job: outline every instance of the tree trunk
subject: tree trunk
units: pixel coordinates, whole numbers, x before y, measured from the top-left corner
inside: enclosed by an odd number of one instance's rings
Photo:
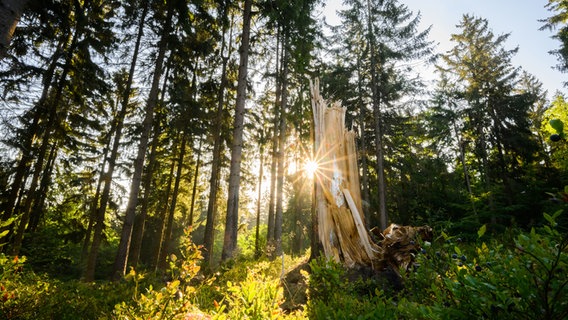
[[[13,35],[17,25],[23,12],[25,7],[30,0],[2,0],[0,3],[0,60],[4,58],[7,54],[8,49]]]
[[[275,82],[276,87],[274,107],[274,117],[272,137],[272,145],[270,177],[270,189],[269,200],[268,217],[267,240],[267,251],[269,255],[272,255],[274,248],[274,231],[275,225],[274,221],[276,197],[276,184],[277,174],[278,152],[280,113],[281,83],[279,74],[280,76],[280,29],[278,28],[276,37],[277,39],[276,47]]]
[[[360,58],[358,55],[357,62],[358,84],[358,102],[360,130],[359,144],[360,148],[359,150],[361,169],[361,176],[362,194],[363,208],[365,220],[369,227],[371,223],[371,217],[369,208],[370,202],[369,182],[368,173],[367,151],[366,132],[366,122],[367,110],[363,100],[363,90],[361,68],[362,68]]]
[[[170,34],[174,5],[172,1],[167,1],[168,7],[166,20],[162,31],[151,87],[146,107],[142,128],[142,133],[138,148],[137,156],[134,163],[134,173],[132,179],[130,194],[125,216],[118,249],[113,270],[113,279],[118,280],[125,274],[130,247],[133,225],[135,217],[145,157],[154,119],[154,110],[157,104],[159,84],[161,79],[167,46],[167,41]]]
[[[47,118],[47,122],[43,128],[44,132],[34,168],[33,173],[32,180],[28,189],[20,223],[13,247],[12,254],[18,255],[23,240],[24,232],[30,219],[34,219],[37,226],[39,219],[40,211],[30,211],[34,202],[39,203],[42,196],[37,189],[40,177],[44,175],[48,174],[49,170],[44,170],[44,164],[52,135],[57,125],[58,119],[66,119],[66,110],[62,109],[62,115],[58,115],[58,104],[61,99],[67,76],[71,68],[73,53],[78,45],[79,27],[76,27],[71,37],[71,44],[66,53],[65,62],[55,90],[51,99],[47,98],[45,102],[48,109]],[[54,148],[58,142],[52,142]],[[47,192],[47,184],[44,190]]]
[[[5,205],[5,210],[2,216],[3,221],[7,220],[13,216],[20,200],[24,194],[23,189],[25,185],[26,175],[29,171],[31,163],[34,157],[33,152],[33,144],[40,132],[40,121],[45,120],[44,117],[48,116],[48,96],[53,84],[53,79],[56,74],[56,70],[59,60],[67,48],[68,43],[71,42],[72,34],[70,34],[59,42],[58,47],[54,54],[52,55],[50,63],[46,71],[44,72],[42,82],[43,86],[42,93],[35,107],[31,112],[33,112],[33,117],[31,123],[27,129],[27,134],[24,135],[22,144],[20,161],[18,163],[8,197],[8,201]]]
[[[359,178],[357,163],[354,132],[345,130],[345,109],[338,103],[334,103],[331,107],[327,107],[326,103],[319,93],[319,82],[311,85],[313,115],[314,113],[314,131],[319,169],[315,178],[318,185],[316,194],[319,238],[322,243],[326,257],[338,262],[343,261],[347,266],[362,265],[372,265],[375,260],[381,258],[381,249],[372,242],[363,223],[363,218]]]
[[[262,184],[264,172],[264,143],[265,142],[261,141],[260,150],[259,176],[258,177],[258,194],[256,212],[256,216],[255,239],[255,258],[259,258],[261,256],[260,241],[260,220],[262,196]]]
[[[383,147],[382,124],[382,116],[380,108],[381,98],[376,72],[377,66],[376,55],[372,30],[371,12],[370,1],[367,0],[368,20],[368,41],[370,48],[371,76],[372,97],[373,113],[375,121],[375,137],[377,165],[376,169],[377,173],[379,216],[380,228],[384,231],[387,227],[388,219],[386,205],[386,183],[384,173],[384,160]]]
[[[55,142],[51,147],[51,148],[40,184],[38,195],[38,199],[34,201],[34,205],[31,210],[37,213],[30,216],[30,220],[27,231],[31,233],[36,232],[40,222],[45,213],[44,206],[47,197],[48,191],[52,181],[52,175],[59,149]]]
[[[159,269],[165,270],[167,266],[167,254],[171,252],[172,250],[171,246],[172,242],[172,232],[174,223],[175,213],[179,191],[180,182],[182,177],[184,159],[186,150],[186,144],[187,138],[185,133],[181,133],[182,137],[180,148],[176,175],[170,208],[169,213],[167,220],[167,225],[162,246],[160,258],[158,265]]]
[[[142,245],[149,204],[149,199],[152,187],[152,178],[158,164],[156,160],[158,149],[160,143],[161,127],[163,116],[158,112],[158,118],[154,124],[153,136],[151,145],[151,149],[148,160],[147,169],[144,174],[143,185],[144,194],[141,203],[141,208],[139,214],[136,215],[133,230],[131,249],[129,256],[131,262],[128,264],[136,268],[139,262]],[[166,89],[168,76],[170,68],[169,62],[165,74],[165,79],[163,82],[162,86],[160,102],[163,103]]]
[[[94,280],[94,276],[98,252],[103,238],[104,223],[107,206],[110,198],[110,191],[114,172],[119,153],[118,151],[122,137],[122,133],[130,99],[134,74],[139,52],[145,19],[148,11],[148,4],[145,0],[138,27],[138,31],[125,89],[121,101],[121,107],[115,119],[116,125],[114,139],[112,145],[112,149],[108,158],[108,167],[105,173],[101,176],[104,186],[101,194],[99,203],[95,202],[96,209],[95,209],[93,233],[93,238],[90,250],[88,255],[83,277],[85,281],[89,282]],[[104,159],[103,165],[101,170],[104,170]]]
[[[89,251],[89,247],[95,223],[101,192],[105,172],[108,159],[108,154],[110,150],[111,137],[115,134],[116,130],[116,121],[112,121],[110,130],[109,131],[109,135],[103,152],[102,157],[101,167],[97,183],[96,191],[89,210],[89,220],[84,239],[81,254],[81,263],[84,272],[86,265],[83,265],[86,261]]]
[[[274,236],[275,250],[274,255],[278,256],[282,255],[282,230],[283,218],[284,196],[285,161],[286,139],[286,112],[288,100],[288,80],[288,62],[287,35],[284,35],[283,52],[283,59],[282,61],[283,69],[281,81],[282,81],[282,99],[280,107],[280,114],[278,150],[277,182],[276,187],[276,207],[274,223]]]
[[[191,202],[189,214],[189,218],[187,222],[187,226],[192,226],[194,221],[194,210],[196,198],[197,189],[199,174],[201,163],[202,144],[203,140],[204,139],[200,138],[199,145],[197,152],[197,157],[195,170],[193,180],[192,193],[191,198]]]
[[[164,246],[165,239],[164,234],[166,233],[167,223],[167,216],[169,205],[169,200],[173,182],[174,172],[176,166],[176,162],[173,158],[171,161],[169,174],[168,175],[168,181],[165,192],[165,195],[162,201],[164,204],[159,213],[159,219],[162,223],[157,236],[158,242],[154,256],[154,271],[157,271],[160,266],[160,258],[162,254],[162,249]]]
[[[230,44],[227,56],[223,56],[227,45],[225,39],[227,27],[224,23],[220,56],[222,60],[221,78],[217,100],[217,107],[214,125],[212,133],[214,143],[212,155],[211,173],[209,187],[209,196],[207,210],[206,226],[205,226],[203,254],[205,265],[211,266],[213,257],[213,253],[215,233],[215,227],[217,212],[217,203],[221,164],[222,139],[221,132],[223,128],[223,115],[225,100],[225,92],[227,84],[227,66],[232,49]],[[228,11],[228,3],[224,1],[224,6],[223,11],[225,15]],[[233,37],[229,35],[229,40]]]
[[[238,216],[240,177],[242,151],[245,108],[249,50],[252,0],[245,0],[243,12],[243,26],[241,38],[241,46],[239,50],[240,56],[240,64],[238,70],[238,75],[237,94],[235,110],[235,116],[232,145],[227,208],[226,221],[222,255],[222,260],[224,261],[232,258],[237,244]]]

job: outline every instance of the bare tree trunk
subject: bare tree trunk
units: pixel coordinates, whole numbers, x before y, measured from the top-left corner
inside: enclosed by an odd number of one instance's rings
[[[320,183],[318,183],[317,177],[314,173],[312,189],[312,195],[310,213],[311,226],[310,235],[310,261],[318,258],[320,255],[323,249],[319,236],[319,229],[317,209],[319,204],[321,201],[322,192]],[[317,159],[319,151],[316,146],[320,144],[319,135],[316,139],[315,128],[315,117],[316,101],[312,98],[311,104],[312,108],[312,116],[310,120],[310,139],[312,147],[312,159],[319,160]],[[311,81],[309,86],[312,86]]]
[[[49,170],[44,170],[45,157],[50,146],[55,147],[57,142],[50,143],[52,135],[57,125],[58,119],[66,117],[66,109],[61,110],[61,115],[57,114],[59,110],[58,104],[61,99],[67,76],[71,68],[73,54],[78,44],[78,38],[81,30],[77,25],[72,35],[70,35],[71,43],[66,53],[65,62],[55,89],[51,98],[46,99],[46,106],[48,110],[47,116],[48,118],[44,128],[44,132],[34,168],[32,178],[23,210],[15,240],[12,252],[14,255],[18,255],[23,240],[24,232],[30,219],[34,219],[36,224],[40,222],[38,216],[42,213],[38,211],[30,211],[34,202],[36,203],[40,202],[41,194],[36,190],[38,186],[40,177],[49,173]],[[44,186],[47,192],[48,185]]]
[[[166,19],[159,44],[158,53],[155,65],[151,88],[145,110],[142,133],[138,148],[137,156],[134,163],[134,173],[132,179],[131,188],[119,245],[113,270],[113,279],[118,280],[125,274],[130,247],[133,225],[135,217],[145,157],[154,119],[154,110],[157,104],[159,84],[161,79],[167,46],[168,38],[170,34],[173,12],[173,1],[168,1],[168,10]]]
[[[199,172],[201,164],[201,157],[202,149],[201,151],[203,139],[200,138],[199,145],[197,153],[197,157],[195,170],[193,179],[193,183],[191,201],[190,209],[189,214],[189,218],[187,222],[187,226],[192,226],[194,221],[194,211],[196,196],[198,180],[199,176]]]
[[[167,258],[167,254],[171,252],[172,234],[173,226],[174,224],[175,212],[179,190],[180,182],[182,177],[183,165],[186,150],[186,144],[187,138],[185,133],[181,133],[182,137],[180,148],[176,175],[170,208],[169,215],[167,219],[167,225],[164,237],[162,244],[161,254],[159,258],[158,267],[160,269],[165,270],[166,266]]]
[[[275,214],[276,192],[277,165],[279,157],[278,156],[278,147],[281,100],[280,102],[281,94],[281,89],[282,87],[280,79],[280,53],[281,55],[280,46],[280,30],[279,27],[277,33],[275,75],[276,73],[275,81],[276,89],[274,107],[274,117],[272,137],[272,145],[270,177],[270,187],[267,234],[267,252],[272,255],[274,248],[274,231],[275,227],[274,218]]]
[[[27,231],[32,233],[36,231],[39,226],[41,220],[45,213],[44,207],[50,185],[51,185],[53,169],[54,169],[59,149],[57,143],[54,143],[51,148],[40,184],[37,201],[34,201],[34,205],[31,210],[37,213],[30,216],[30,220]]]
[[[363,101],[363,92],[360,57],[358,55],[357,61],[358,83],[358,102],[359,106],[360,140],[360,154],[361,174],[362,196],[364,216],[368,229],[371,223],[370,206],[369,208],[370,202],[369,182],[368,173],[367,151],[366,132],[366,117],[367,111]]]
[[[212,154],[212,158],[207,214],[204,237],[204,252],[203,256],[205,265],[211,266],[213,257],[213,253],[215,233],[215,224],[217,213],[217,203],[221,165],[221,152],[223,147],[221,133],[223,127],[222,123],[225,100],[225,92],[227,84],[227,67],[231,51],[231,45],[228,45],[229,49],[226,57],[224,56],[227,45],[225,39],[227,30],[227,26],[223,24],[223,31],[221,49],[220,55],[222,60],[221,80],[218,93],[217,102],[217,107],[214,126],[212,134],[214,143]],[[228,8],[228,3],[225,1],[223,11],[226,15]],[[232,39],[232,34],[230,34],[228,39]]]
[[[259,258],[261,256],[260,241],[260,219],[262,196],[262,184],[264,172],[264,142],[261,141],[260,150],[260,158],[258,182],[258,194],[256,211],[255,244],[255,258]]]
[[[98,206],[100,198],[102,185],[108,159],[108,154],[110,147],[111,137],[115,132],[116,121],[112,121],[112,127],[109,133],[110,133],[106,142],[102,156],[101,167],[97,183],[97,185],[94,197],[91,202],[89,213],[89,220],[84,239],[81,254],[81,264],[84,271],[86,265],[83,265],[86,261],[89,251],[89,247],[94,227],[97,214]]]
[[[252,0],[245,0],[243,12],[243,26],[241,38],[240,57],[240,63],[238,71],[237,98],[236,97],[235,116],[231,155],[231,163],[230,168],[226,223],[222,254],[222,260],[227,260],[233,258],[237,243],[238,217],[240,177],[243,137],[247,79],[249,52]]]
[[[384,164],[382,122],[382,116],[380,107],[381,101],[380,90],[379,92],[376,70],[377,66],[376,55],[373,36],[372,35],[372,26],[370,1],[367,0],[368,20],[368,40],[370,48],[371,78],[373,113],[375,121],[375,140],[377,168],[376,169],[377,173],[379,217],[381,231],[387,229],[388,218],[386,206],[386,183],[384,173]]]
[[[283,222],[284,190],[285,166],[286,133],[287,129],[286,118],[286,112],[288,100],[288,83],[287,79],[288,75],[288,62],[287,35],[284,35],[283,50],[283,58],[282,62],[283,66],[282,79],[282,99],[280,109],[279,139],[278,146],[279,147],[278,154],[277,182],[276,187],[276,207],[274,223],[275,224],[274,233],[275,250],[274,255],[279,257],[282,253],[282,226]]]
[[[11,40],[17,25],[23,12],[25,7],[30,0],[2,0],[0,3],[0,60],[6,56]]]
[[[40,130],[40,122],[48,113],[48,108],[47,103],[50,90],[53,84],[53,79],[56,74],[56,70],[59,60],[67,48],[68,43],[71,41],[71,33],[68,36],[61,39],[55,52],[52,56],[46,72],[44,72],[42,80],[43,87],[41,95],[33,110],[33,117],[31,123],[28,127],[23,139],[20,159],[16,168],[12,184],[8,193],[7,201],[4,205],[4,212],[0,218],[4,221],[12,217],[19,204],[24,192],[23,191],[27,174],[33,158],[33,144]]]
[[[159,221],[163,222],[160,227],[159,232],[157,238],[159,241],[156,247],[153,262],[154,260],[154,271],[157,271],[160,266],[160,258],[162,254],[162,249],[164,246],[165,239],[164,234],[166,233],[167,225],[167,216],[169,205],[169,200],[172,187],[173,179],[176,162],[173,158],[170,165],[170,169],[168,177],[168,181],[166,189],[166,193],[162,201],[164,204],[159,213]]]
[[[130,253],[128,258],[132,261],[128,264],[136,268],[139,262],[142,245],[145,229],[145,225],[148,213],[149,201],[154,173],[158,164],[156,161],[157,153],[160,142],[162,115],[158,112],[158,118],[154,124],[153,136],[148,160],[147,169],[144,174],[143,185],[144,194],[141,203],[140,213],[136,215],[133,229],[133,233]],[[167,80],[170,68],[169,62],[165,74],[165,79],[163,82],[162,86],[160,102],[163,103],[167,84]]]

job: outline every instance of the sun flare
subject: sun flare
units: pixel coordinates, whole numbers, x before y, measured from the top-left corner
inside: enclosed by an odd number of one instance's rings
[[[318,170],[318,164],[316,161],[312,160],[309,160],[305,163],[304,168],[304,169],[306,173],[309,177],[313,177],[314,175]]]

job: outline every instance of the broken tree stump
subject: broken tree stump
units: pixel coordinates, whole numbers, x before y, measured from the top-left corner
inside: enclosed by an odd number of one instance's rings
[[[356,152],[355,141],[355,132],[345,129],[345,113],[346,109],[336,102],[329,107],[319,92],[319,80],[314,83],[310,83],[312,98],[312,107],[314,119],[314,135],[316,154],[314,158],[318,164],[318,170],[316,174],[316,208],[318,219],[318,234],[326,257],[331,258],[338,262],[343,261],[347,266],[362,265],[372,265],[374,261],[381,258],[381,249],[373,243],[365,227],[362,205]]]
[[[345,108],[338,102],[328,104],[320,94],[318,79],[310,82],[311,98],[314,121],[315,162],[319,165],[315,175],[316,182],[315,201],[319,237],[326,257],[343,263],[348,267],[361,266],[369,266],[378,271],[389,268],[398,274],[399,268],[408,269],[412,264],[414,255],[419,249],[418,238],[431,239],[432,228],[426,227],[400,226],[393,224],[383,231],[376,231],[378,243],[374,242],[366,228],[362,206],[360,183],[354,132],[345,128]]]

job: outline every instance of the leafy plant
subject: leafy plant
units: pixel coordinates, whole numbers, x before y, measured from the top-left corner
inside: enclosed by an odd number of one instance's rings
[[[186,229],[186,234],[182,241],[182,258],[178,259],[173,253],[169,258],[169,275],[170,279],[165,286],[157,290],[151,285],[144,292],[140,292],[140,284],[146,275],[137,272],[132,268],[125,280],[134,284],[133,302],[123,302],[115,306],[114,315],[117,319],[185,319],[192,314],[200,313],[199,309],[193,303],[194,295],[197,289],[190,283],[197,275],[200,269],[199,263],[202,259],[201,251],[201,247],[191,242],[190,229]]]
[[[466,317],[500,319],[528,318],[533,319],[562,319],[568,316],[567,287],[568,281],[564,275],[568,262],[566,254],[568,240],[555,229],[556,224],[555,220],[561,214],[558,212],[553,215],[543,214],[549,224],[539,229],[532,229],[530,233],[520,233],[514,238],[513,243],[504,244],[496,240],[488,245],[483,241],[473,250],[465,246],[461,247],[445,240],[430,249],[434,251],[416,258],[421,265],[415,273],[408,274],[406,279],[408,299],[431,308],[451,318],[462,318]],[[482,226],[478,233],[480,239],[484,234],[485,230]]]

